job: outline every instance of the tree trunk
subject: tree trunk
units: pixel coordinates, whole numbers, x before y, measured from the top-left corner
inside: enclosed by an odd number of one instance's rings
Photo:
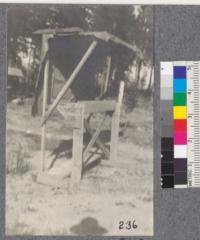
[[[142,60],[138,60],[137,63],[136,77],[136,86],[137,88],[140,80],[140,73],[142,64]]]

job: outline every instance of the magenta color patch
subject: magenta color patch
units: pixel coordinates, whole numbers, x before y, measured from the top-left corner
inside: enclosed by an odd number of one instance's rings
[[[183,145],[187,144],[187,132],[174,132],[174,144],[177,145]]]

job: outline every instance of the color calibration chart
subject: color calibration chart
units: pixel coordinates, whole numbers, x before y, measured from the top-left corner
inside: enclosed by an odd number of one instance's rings
[[[161,118],[161,184],[162,188],[181,188],[200,187],[200,62],[196,62],[190,61],[184,62],[161,62],[161,102],[160,106]]]

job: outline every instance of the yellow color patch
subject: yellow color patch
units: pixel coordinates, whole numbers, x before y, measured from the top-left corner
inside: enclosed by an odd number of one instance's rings
[[[173,109],[173,113],[174,119],[186,119],[187,117],[187,107],[185,106],[174,106]]]

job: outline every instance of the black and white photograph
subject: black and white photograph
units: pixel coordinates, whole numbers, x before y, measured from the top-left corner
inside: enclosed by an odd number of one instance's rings
[[[153,42],[153,6],[147,5],[59,4],[19,4],[9,6],[7,12],[7,91],[6,124],[6,235],[91,236],[153,236],[153,103],[154,81]]]

